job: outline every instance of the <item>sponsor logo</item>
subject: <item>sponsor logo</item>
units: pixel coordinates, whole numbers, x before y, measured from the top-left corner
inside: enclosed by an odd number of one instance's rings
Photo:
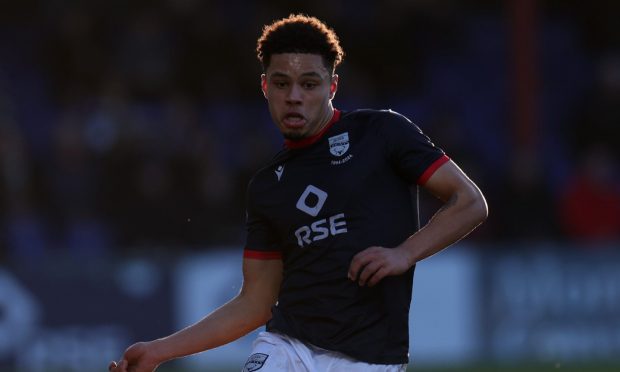
[[[308,185],[297,202],[296,207],[300,210],[310,215],[311,216],[316,217],[322,208],[326,200],[328,195],[327,193],[312,185]],[[307,205],[311,203],[314,205]]]
[[[279,182],[281,178],[284,170],[284,164],[280,165],[276,168],[275,173],[277,177],[277,178]]]
[[[340,157],[348,151],[349,147],[349,140],[348,131],[339,135],[328,138],[329,143],[330,153],[335,156]]]
[[[325,239],[330,236],[346,233],[348,232],[344,213],[340,213],[327,218],[319,219],[308,225],[299,227],[294,233],[299,247],[303,247],[309,245],[313,242]],[[317,216],[321,210],[328,196],[326,192],[312,185],[308,185],[298,200],[296,206],[300,210],[313,217]]]
[[[269,355],[261,353],[257,353],[250,355],[250,356],[245,364],[242,372],[251,372],[256,371],[262,368],[264,365]]]
[[[299,247],[303,247],[309,245],[313,242],[325,239],[331,235],[332,236],[348,232],[344,213],[340,213],[325,219],[318,220],[307,226],[302,226],[295,231],[295,235]]]

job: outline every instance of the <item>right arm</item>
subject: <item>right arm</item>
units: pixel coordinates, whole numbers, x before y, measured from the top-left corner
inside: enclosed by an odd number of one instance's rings
[[[148,342],[140,342],[128,347],[118,365],[113,361],[108,369],[113,372],[125,372],[131,369],[132,372],[151,372],[160,364],[166,361],[211,349],[231,342],[239,338],[266,323],[271,317],[271,308],[276,302],[282,279],[282,261],[278,259],[262,260],[243,258],[243,273],[244,279],[241,291],[236,297],[196,323],[166,337]]]

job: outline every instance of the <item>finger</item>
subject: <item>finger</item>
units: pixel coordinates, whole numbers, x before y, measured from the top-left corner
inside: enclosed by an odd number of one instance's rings
[[[373,260],[374,252],[376,247],[370,247],[360,252],[354,256],[351,262],[348,274],[349,279],[353,281],[357,280],[360,270],[370,262]]]
[[[367,283],[369,287],[372,287],[379,283],[379,282],[389,274],[389,271],[385,266],[381,267],[369,278]]]
[[[112,372],[116,369],[117,365],[118,364],[114,361],[113,361],[111,362],[110,362],[108,367],[108,371]]]
[[[349,268],[348,278],[353,281],[357,281],[360,273],[363,268],[370,262],[371,262],[372,258],[366,255],[357,254],[353,259]]]
[[[358,283],[360,286],[364,286],[369,278],[373,276],[377,270],[378,271],[381,267],[382,263],[378,261],[373,261],[366,265],[361,271],[359,276]]]

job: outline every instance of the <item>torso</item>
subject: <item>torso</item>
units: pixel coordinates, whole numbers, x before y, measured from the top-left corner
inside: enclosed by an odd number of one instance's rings
[[[401,276],[386,278],[374,288],[360,287],[346,277],[353,255],[371,246],[395,247],[418,229],[417,199],[411,195],[411,180],[404,178],[391,153],[391,144],[400,133],[390,133],[395,114],[391,112],[364,110],[346,113],[314,144],[300,149],[286,149],[276,156],[273,162],[258,173],[250,186],[249,221],[248,249],[281,251],[284,264],[284,275],[278,302],[273,309],[273,318],[267,325],[268,330],[281,332],[324,348],[345,353],[357,359],[371,363],[389,364],[406,363],[408,348],[408,314],[411,292],[413,269]],[[432,157],[440,158],[444,153],[431,146],[420,149],[425,155],[419,165],[421,174]]]

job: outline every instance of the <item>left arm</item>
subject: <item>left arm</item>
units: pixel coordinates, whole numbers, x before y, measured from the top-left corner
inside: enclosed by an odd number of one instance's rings
[[[352,260],[348,275],[351,280],[357,280],[360,286],[366,285],[373,286],[386,276],[403,274],[417,262],[438,252],[468,235],[475,228],[485,220],[488,214],[487,204],[480,190],[454,162],[450,161],[439,167],[423,186],[430,192],[444,202],[443,206],[439,209],[426,225],[398,246],[394,248],[370,247],[359,253]]]

